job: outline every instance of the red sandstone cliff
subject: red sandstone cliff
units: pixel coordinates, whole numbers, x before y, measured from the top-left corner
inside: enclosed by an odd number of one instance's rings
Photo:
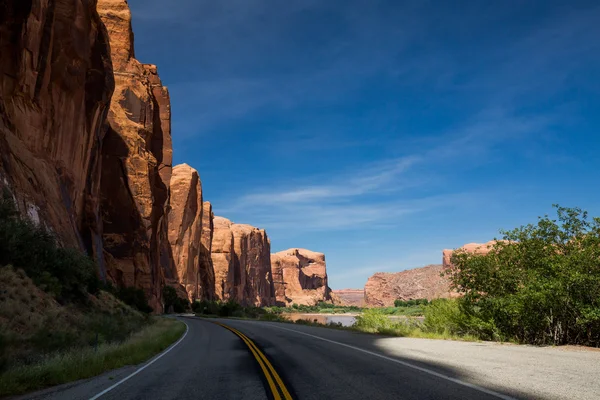
[[[155,312],[162,311],[161,290],[165,282],[177,287],[180,294],[191,299],[233,299],[244,304],[269,305],[275,302],[275,288],[271,264],[270,243],[265,231],[246,225],[234,224],[220,217],[213,219],[211,203],[203,202],[201,184],[197,172],[185,165],[177,167],[172,175],[171,120],[169,95],[159,78],[155,66],[142,64],[135,59],[130,10],[125,0],[39,0],[15,0],[2,3],[0,20],[0,187],[9,189],[23,214],[46,226],[66,245],[85,249],[97,259],[100,277],[122,286],[136,286],[144,289]],[[299,302],[330,299],[323,254],[297,250],[290,260],[284,257],[277,270],[279,297]],[[294,270],[288,279],[285,269]]]
[[[212,262],[210,258],[210,249],[212,222],[212,211],[209,203],[203,203],[202,187],[198,172],[186,164],[174,166],[170,184],[170,210],[168,216],[168,222],[169,240],[174,263],[177,273],[176,283],[181,285],[186,291],[185,296],[192,302],[197,299],[212,299],[214,295],[214,274]],[[210,236],[202,240],[203,233]]]
[[[108,116],[109,128],[104,140],[102,151],[101,205],[104,229],[103,236],[106,265],[106,277],[120,285],[142,287],[145,291],[154,310],[161,310],[161,289],[166,279],[176,279],[168,237],[166,213],[168,205],[172,154],[170,124],[170,107],[168,91],[161,83],[155,66],[141,64],[134,57],[130,10],[125,0],[100,0],[98,4],[99,13],[108,30],[115,78],[115,88]]]
[[[365,286],[365,304],[368,306],[393,306],[396,299],[404,300],[425,298],[430,300],[435,298],[446,297],[453,297],[458,295],[450,289],[450,282],[447,277],[439,276],[443,270],[443,265],[430,265],[425,267],[413,269],[395,273],[377,273],[370,277]]]
[[[324,254],[302,249],[288,249],[271,255],[271,263],[274,282],[276,300],[279,304],[290,305],[295,303],[301,305],[312,305],[319,301],[331,301],[330,290],[328,286],[325,258]]]
[[[3,1],[0,10],[0,188],[6,188],[12,193],[20,210],[34,221],[43,224],[53,231],[65,245],[83,248],[100,256],[101,248],[98,202],[98,187],[100,179],[100,150],[104,133],[104,122],[114,85],[106,31],[96,11],[96,2],[79,0]]]
[[[242,304],[248,304],[264,306],[274,304],[274,290],[270,259],[270,243],[265,231],[248,225],[236,224],[222,217],[215,217],[212,247],[212,258],[215,274],[216,297],[221,300],[234,300]]]

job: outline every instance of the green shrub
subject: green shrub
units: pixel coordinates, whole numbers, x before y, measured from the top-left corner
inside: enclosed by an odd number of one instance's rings
[[[96,265],[88,256],[78,250],[60,247],[52,234],[43,227],[21,218],[14,204],[10,193],[5,191],[0,202],[0,265],[12,265],[17,268],[23,269],[36,285],[51,294],[59,301],[63,303],[71,301],[86,302],[88,291],[96,292],[99,286]]]
[[[142,312],[146,313],[150,313],[154,310],[148,304],[148,302],[144,290],[140,288],[130,287],[121,287],[115,290],[115,296],[126,304],[133,307]]]
[[[362,314],[357,316],[354,326],[359,329],[369,332],[376,332],[380,329],[387,329],[392,327],[392,322],[389,317],[379,310],[375,309],[366,309]]]
[[[465,296],[459,302],[460,312],[472,329],[480,330],[484,336],[496,336],[523,343],[540,344],[576,344],[600,346],[600,217],[589,220],[587,213],[578,208],[571,209],[557,206],[557,219],[551,219],[547,216],[540,218],[535,225],[531,224],[509,231],[503,231],[503,241],[498,241],[487,255],[478,255],[456,250],[452,257],[453,267],[447,272],[455,288]]]

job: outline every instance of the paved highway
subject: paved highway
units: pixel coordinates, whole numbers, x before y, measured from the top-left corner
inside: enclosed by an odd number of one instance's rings
[[[235,320],[207,320],[190,317],[181,317],[189,327],[185,336],[176,345],[149,362],[139,366],[123,368],[98,377],[23,397],[30,399],[118,399],[358,399],[589,399],[600,398],[600,351],[551,348],[384,337],[330,329],[277,323]]]

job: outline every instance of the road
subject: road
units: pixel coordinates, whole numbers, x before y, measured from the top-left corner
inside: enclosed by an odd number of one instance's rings
[[[600,399],[600,351],[446,341],[386,337],[315,327],[267,322],[232,320],[207,320],[191,317],[180,317],[189,326],[185,337],[177,344],[146,364],[124,368],[93,378],[23,397],[29,399],[51,400],[62,399],[91,399],[114,400],[139,399],[442,399],[502,399],[516,398],[539,399]]]

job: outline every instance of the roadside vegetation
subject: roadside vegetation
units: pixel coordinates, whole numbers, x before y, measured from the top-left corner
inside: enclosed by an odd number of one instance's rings
[[[395,307],[375,308],[343,307],[321,302],[313,306],[269,307],[262,309],[254,307],[242,307],[234,303],[197,303],[192,306],[198,315],[251,318],[292,323],[283,316],[287,313],[357,314],[353,327],[342,327],[340,323],[326,325],[333,328],[396,336],[467,340],[487,340],[539,345],[560,345],[569,344],[600,347],[600,218],[588,219],[588,214],[580,209],[555,206],[558,215],[553,220],[549,216],[539,217],[538,222],[507,231],[501,231],[502,237],[486,255],[455,251],[452,257],[452,267],[443,273],[450,278],[453,287],[463,296],[453,299],[395,301]],[[300,319],[295,324],[321,325],[313,321]],[[394,320],[393,315],[408,317]]]
[[[0,396],[18,393],[89,376],[135,360],[144,360],[161,349],[168,340],[173,341],[174,332],[181,335],[183,324],[175,326],[173,322],[163,322],[148,315],[151,311],[143,290],[134,288],[118,288],[99,282],[95,262],[80,251],[61,247],[52,234],[42,227],[20,217],[9,194],[5,192],[0,200]],[[129,356],[124,358],[122,351],[128,352]]]
[[[182,322],[172,319],[156,318],[154,322],[137,331],[121,342],[104,342],[96,347],[90,346],[48,354],[32,364],[16,366],[5,371],[0,376],[0,396],[18,394],[95,376],[106,371],[129,365],[134,365],[145,361],[154,355],[165,349],[182,336],[186,328]]]
[[[557,213],[556,220],[546,216],[539,218],[537,224],[531,224],[509,231],[503,231],[503,241],[498,241],[488,255],[475,255],[456,251],[452,258],[454,268],[447,272],[457,290],[464,295],[443,313],[448,329],[461,334],[470,334],[488,340],[507,340],[538,345],[552,345],[573,344],[600,347],[600,218],[589,219],[587,213],[578,208],[566,208],[555,206]]]
[[[269,312],[278,314],[287,313],[299,313],[338,314],[357,314],[369,309],[355,306],[341,306],[321,301],[314,305],[302,305],[294,304],[290,307],[268,307],[264,308]],[[424,306],[428,303],[427,299],[404,300],[396,300],[393,307],[379,307],[378,310],[387,315],[406,316],[422,316],[424,311]]]

